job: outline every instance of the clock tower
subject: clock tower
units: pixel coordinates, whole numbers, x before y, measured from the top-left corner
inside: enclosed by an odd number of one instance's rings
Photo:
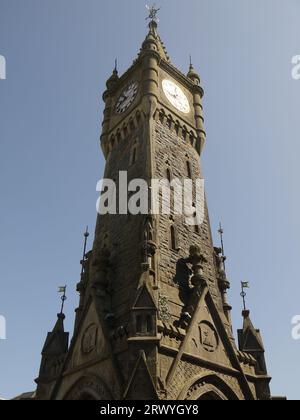
[[[230,284],[226,276],[222,251],[213,245],[207,206],[203,199],[204,219],[201,224],[187,225],[185,216],[172,212],[168,214],[130,214],[119,202],[115,214],[103,214],[98,216],[93,247],[83,258],[81,279],[77,286],[80,300],[76,313],[74,334],[69,347],[63,327],[63,317],[61,313],[53,332],[49,333],[44,347],[37,391],[37,399],[72,400],[179,400],[253,400],[270,398],[269,381],[264,356],[264,348],[259,331],[254,328],[248,311],[243,311],[244,327],[239,332],[239,348],[235,342],[231,320],[231,308],[226,298]],[[179,71],[171,62],[157,29],[156,10],[151,8],[149,32],[133,65],[121,76],[114,70],[103,96],[105,107],[100,144],[106,160],[105,178],[113,180],[120,191],[123,187],[119,178],[120,172],[126,173],[128,182],[139,178],[151,185],[152,179],[189,179],[194,181],[203,178],[199,161],[206,139],[203,114],[202,99],[204,94],[199,76],[191,64],[187,76]]]

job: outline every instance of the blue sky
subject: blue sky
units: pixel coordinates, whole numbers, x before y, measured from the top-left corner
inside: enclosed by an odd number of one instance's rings
[[[56,286],[69,284],[66,327],[71,331],[73,326],[73,311],[77,304],[75,285],[79,279],[84,227],[87,223],[93,232],[95,222],[96,182],[102,175],[104,162],[98,143],[103,109],[101,95],[117,56],[121,73],[131,64],[146,33],[145,0],[0,0],[0,54],[7,59],[7,80],[0,82],[0,189],[1,195],[0,218],[0,255],[1,271],[0,314],[7,318],[7,341],[0,341],[0,396],[9,397],[34,388],[33,379],[37,376],[41,349],[48,330],[52,329],[60,303]],[[291,58],[300,53],[300,1],[293,0],[161,0],[160,32],[174,64],[186,73],[188,66],[188,55],[192,54],[195,67],[199,70],[206,93],[204,102],[207,136],[207,143],[203,158],[212,227],[215,233],[220,219],[224,225],[228,272],[232,285],[229,298],[234,308],[233,315],[235,329],[241,326],[240,280],[247,280],[252,284],[247,298],[254,324],[263,332],[269,371],[273,377],[272,393],[300,400],[300,342],[291,339],[291,318],[300,312],[299,249],[300,227],[299,221],[300,205],[298,181],[300,176],[299,156],[300,152],[299,134],[300,82],[291,78]]]

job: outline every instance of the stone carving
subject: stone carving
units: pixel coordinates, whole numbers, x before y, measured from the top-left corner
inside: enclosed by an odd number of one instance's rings
[[[82,349],[82,353],[86,355],[91,353],[95,350],[97,345],[98,331],[98,327],[94,324],[89,326],[86,330],[83,335],[81,349]]]
[[[188,261],[188,262],[192,264],[192,268],[194,275],[191,280],[192,284],[194,287],[198,287],[202,285],[205,281],[203,277],[203,266],[207,261],[202,252],[200,246],[196,245],[194,245],[190,247],[190,255]]]
[[[169,305],[169,301],[167,296],[160,294],[159,295],[158,301],[159,311],[159,316],[161,320],[165,322],[169,322],[171,319],[171,311]]]
[[[219,340],[218,335],[215,329],[210,323],[206,322],[201,322],[199,326],[200,336],[200,342],[204,349],[208,352],[212,353],[216,351],[218,347],[219,343]]]
[[[222,249],[220,248],[216,248],[215,246],[214,250],[215,254],[215,258],[218,272],[219,276],[223,279],[226,279],[225,266],[226,257],[222,255]]]

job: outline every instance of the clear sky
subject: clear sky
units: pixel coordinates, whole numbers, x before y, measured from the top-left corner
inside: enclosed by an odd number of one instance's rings
[[[34,389],[33,379],[37,376],[41,350],[47,331],[52,329],[60,304],[56,286],[68,284],[67,329],[73,330],[73,311],[77,304],[75,286],[79,279],[84,227],[87,223],[93,232],[95,222],[96,182],[102,175],[104,162],[98,143],[103,108],[101,96],[117,56],[121,73],[125,71],[135,58],[146,33],[145,0],[0,0],[0,53],[7,59],[7,81],[0,80],[0,256],[1,270],[0,313],[7,318],[7,341],[0,340],[0,396],[9,397]],[[192,54],[195,67],[199,70],[206,93],[204,104],[207,135],[207,144],[203,157],[212,227],[215,233],[220,219],[224,225],[228,272],[232,285],[229,298],[234,308],[233,315],[235,329],[241,326],[240,280],[247,280],[252,284],[247,297],[254,324],[263,332],[269,371],[273,377],[272,393],[300,400],[300,342],[291,339],[291,318],[300,312],[299,245],[300,232],[299,165],[300,146],[299,137],[300,82],[291,78],[291,57],[300,53],[300,0],[160,0],[160,32],[174,64],[186,73],[188,66],[188,55]]]

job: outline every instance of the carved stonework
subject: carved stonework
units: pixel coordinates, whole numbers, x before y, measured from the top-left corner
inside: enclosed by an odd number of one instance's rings
[[[98,327],[95,325],[90,325],[86,330],[83,335],[81,346],[82,353],[86,355],[91,353],[95,350],[97,345],[98,331]]]
[[[169,301],[167,296],[160,294],[159,295],[158,301],[159,311],[159,317],[162,321],[167,322],[169,322],[171,319],[171,311],[169,305]]]
[[[218,335],[215,329],[210,323],[206,322],[201,322],[199,326],[200,336],[200,342],[204,349],[208,352],[212,353],[216,351],[218,347],[219,343],[219,340]]]

